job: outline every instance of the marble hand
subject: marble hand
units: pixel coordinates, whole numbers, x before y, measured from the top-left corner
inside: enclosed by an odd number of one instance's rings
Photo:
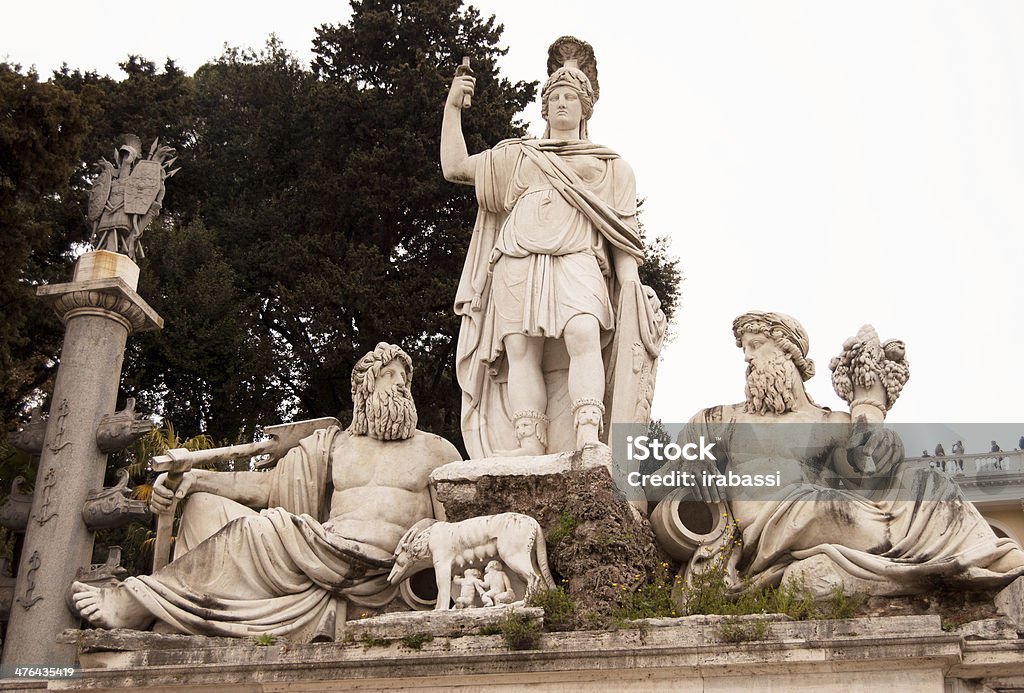
[[[465,97],[472,97],[475,91],[475,78],[469,75],[458,75],[453,79],[447,100],[446,105],[460,109],[464,109],[464,101]]]
[[[160,474],[155,480],[150,501],[150,507],[154,514],[164,514],[168,512],[175,502],[185,497],[194,483],[197,475],[193,472],[184,472],[181,482],[176,491],[172,491],[166,486],[167,472]]]

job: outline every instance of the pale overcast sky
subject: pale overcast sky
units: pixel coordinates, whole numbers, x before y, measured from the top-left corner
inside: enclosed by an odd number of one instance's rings
[[[547,44],[562,34],[576,34],[596,47],[602,94],[589,129],[591,138],[618,151],[635,169],[649,234],[671,236],[686,276],[674,341],[662,355],[654,413],[667,421],[685,420],[701,406],[742,400],[743,361],[730,333],[731,318],[749,309],[778,310],[797,316],[809,332],[818,373],[808,390],[823,406],[841,407],[829,381],[828,361],[861,324],[872,322],[882,337],[905,339],[913,377],[889,418],[896,422],[1024,422],[1020,364],[1024,333],[1020,302],[1024,256],[1024,3],[987,1],[747,2],[558,2],[486,0],[475,5],[504,24],[509,53],[500,66],[511,79],[543,79]],[[272,31],[305,62],[316,25],[347,21],[351,9],[341,2],[238,3],[216,2],[20,2],[7,10],[0,31],[0,55],[46,74],[61,64],[118,75],[117,63],[133,52],[161,63],[168,55],[189,71],[220,54],[223,44],[260,47]],[[526,112],[535,135],[542,133],[538,106]]]

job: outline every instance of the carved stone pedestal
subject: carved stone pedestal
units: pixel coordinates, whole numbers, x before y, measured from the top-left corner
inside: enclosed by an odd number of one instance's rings
[[[90,568],[94,538],[82,519],[82,509],[90,490],[102,487],[107,455],[97,447],[97,427],[104,416],[114,413],[126,340],[131,333],[160,329],[163,321],[133,289],[139,272],[133,263],[123,256],[101,251],[84,255],[77,264],[74,282],[39,287],[36,294],[52,305],[65,326],[65,336],[26,534],[3,655],[3,665],[60,665],[74,663],[74,647],[55,644],[56,636],[64,629],[78,626],[79,618],[66,607],[65,593],[80,568]]]
[[[548,560],[556,580],[560,579],[574,601],[583,624],[604,621],[632,588],[651,579],[665,559],[657,547],[650,524],[631,506],[614,485],[610,476],[611,452],[606,446],[598,444],[577,452],[533,457],[495,458],[457,462],[438,468],[431,477],[436,496],[443,505],[448,520],[454,522],[478,516],[512,511],[530,515],[540,523],[547,541]]]

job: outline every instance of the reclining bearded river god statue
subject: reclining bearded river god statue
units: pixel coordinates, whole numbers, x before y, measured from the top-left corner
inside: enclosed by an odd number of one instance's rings
[[[469,156],[461,125],[462,110],[475,88],[475,79],[463,71],[454,78],[444,109],[441,142],[441,167],[446,180],[475,186],[479,210],[456,299],[456,313],[462,317],[456,367],[463,394],[462,427],[470,458],[541,454],[571,450],[605,439],[609,422],[648,421],[656,361],[664,335],[665,319],[654,291],[641,285],[637,268],[643,257],[643,243],[636,224],[636,191],[632,168],[614,152],[589,140],[587,126],[599,94],[596,61],[590,44],[564,36],[549,47],[548,78],[542,89],[542,113],[548,125],[543,139],[509,139],[489,150]]]
[[[1024,574],[1024,552],[1014,540],[997,538],[975,507],[965,499],[955,481],[939,470],[906,467],[900,436],[880,424],[909,375],[902,343],[895,340],[882,344],[868,325],[846,343],[842,354],[832,362],[836,392],[850,404],[851,413],[833,412],[814,403],[802,384],[815,374],[806,331],[795,319],[781,313],[751,312],[735,318],[732,331],[748,365],[745,403],[716,406],[698,412],[679,436],[679,444],[714,440],[715,462],[683,463],[690,472],[724,480],[750,478],[775,479],[778,483],[746,488],[708,483],[674,489],[653,509],[651,519],[661,546],[684,565],[676,595],[707,571],[719,571],[731,589],[772,585],[790,578],[821,598],[839,589],[849,594],[895,595],[920,593],[938,582],[982,589],[1003,585]],[[687,528],[688,515],[696,509],[706,514]],[[660,471],[678,471],[678,465],[669,464]]]
[[[430,471],[462,457],[452,444],[438,436],[416,430],[417,413],[409,391],[413,369],[410,358],[397,346],[382,343],[358,362],[352,372],[353,422],[347,431],[331,425],[305,438],[269,472],[187,471],[176,493],[167,490],[165,473],[154,483],[154,510],[166,509],[177,498],[188,496],[178,535],[174,561],[152,575],[129,578],[113,588],[74,583],[73,603],[82,616],[100,627],[145,629],[156,623],[163,632],[229,636],[280,635],[296,641],[332,640],[344,623],[348,603],[374,608],[383,606],[399,596],[400,588],[387,583],[395,549],[404,533],[420,520],[434,517],[428,485]]]

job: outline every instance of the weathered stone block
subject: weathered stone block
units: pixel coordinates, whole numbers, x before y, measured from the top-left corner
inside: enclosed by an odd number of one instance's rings
[[[1024,631],[1024,576],[1016,580],[996,595],[995,602],[997,613],[1003,616],[1019,631]]]
[[[525,513],[537,519],[544,532],[551,569],[573,599],[584,623],[594,619],[600,620],[613,611],[633,588],[652,579],[661,563],[668,560],[657,547],[651,525],[629,503],[613,482],[609,470],[612,462],[610,450],[601,444],[572,453],[531,457],[472,460],[445,465],[432,474],[432,484],[450,522],[478,516],[509,512]]]
[[[358,641],[367,638],[373,638],[391,640],[428,633],[436,637],[457,637],[480,634],[482,630],[498,627],[505,622],[510,612],[540,627],[544,616],[543,609],[534,607],[504,607],[394,613],[363,619],[348,621],[345,629],[346,638]]]
[[[76,263],[72,282],[79,282],[97,279],[108,279],[116,277],[121,277],[132,290],[137,290],[140,270],[133,260],[126,255],[104,250],[96,250],[82,255]]]
[[[957,628],[956,632],[962,635],[969,640],[1017,640],[1016,628],[1004,619],[984,619],[966,623]]]

